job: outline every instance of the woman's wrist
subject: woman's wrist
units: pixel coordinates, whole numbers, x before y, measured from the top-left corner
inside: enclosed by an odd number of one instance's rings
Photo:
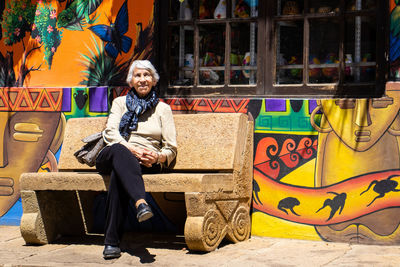
[[[164,163],[166,161],[166,157],[163,153],[159,152],[158,154],[157,163],[158,164]]]

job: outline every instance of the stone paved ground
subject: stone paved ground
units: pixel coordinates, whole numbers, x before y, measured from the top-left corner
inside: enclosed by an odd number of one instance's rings
[[[60,239],[54,244],[39,246],[27,246],[20,235],[19,227],[11,226],[0,226],[0,266],[140,266],[144,265],[159,266],[227,266],[231,267],[238,266],[343,266],[400,266],[400,246],[387,246],[353,245],[338,243],[328,243],[320,241],[306,241],[287,239],[253,237],[249,240],[238,244],[224,244],[216,251],[209,253],[192,253],[187,250],[182,236],[177,236],[154,234],[143,234],[136,238],[132,235],[128,235],[121,246],[124,252],[121,258],[107,261],[102,258],[102,237],[96,236],[78,239]]]

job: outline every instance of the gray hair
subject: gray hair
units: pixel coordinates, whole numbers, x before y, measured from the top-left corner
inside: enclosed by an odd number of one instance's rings
[[[133,77],[133,73],[136,68],[143,69],[145,69],[149,71],[155,81],[158,82],[159,80],[159,76],[155,68],[149,60],[136,60],[134,61],[133,61],[129,69],[129,70],[126,81],[128,84],[129,85]]]

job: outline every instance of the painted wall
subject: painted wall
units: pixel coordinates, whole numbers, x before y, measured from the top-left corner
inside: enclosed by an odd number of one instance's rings
[[[385,98],[349,100],[341,99],[201,99],[172,98],[162,100],[170,105],[174,112],[235,112],[250,113],[255,121],[254,146],[254,180],[252,226],[252,235],[382,244],[400,243],[398,229],[400,218],[400,148],[399,137],[400,83],[388,83]],[[24,1],[6,1],[2,21],[2,38],[0,42],[0,171],[0,224],[18,224],[22,212],[19,197],[19,177],[22,172],[37,172],[56,171],[66,120],[73,117],[106,116],[112,99],[127,92],[123,75],[130,60],[138,58],[152,58],[154,46],[153,1],[124,0]],[[172,230],[182,225],[184,204],[182,194],[150,195],[157,214],[152,224],[142,227]],[[390,58],[392,79],[397,79],[400,46],[397,17],[398,7],[394,0],[390,0],[391,16]],[[104,195],[99,194],[96,200],[98,230],[102,227]],[[109,37],[106,31],[112,31],[119,27],[119,34]],[[129,225],[137,229],[139,225]]]
[[[399,84],[389,83],[386,90],[386,96],[378,99],[350,99],[316,100],[263,100],[261,111],[256,120],[255,136],[256,144],[254,163],[253,234],[280,237],[318,239],[337,241],[384,244],[399,243],[398,225],[400,221],[399,196],[400,168],[399,151]]]
[[[153,1],[127,0],[27,0],[6,0],[2,12],[2,38],[0,42],[0,62],[2,75],[9,78],[0,77],[0,86],[51,87],[60,87],[112,85],[125,85],[124,78],[125,69],[130,60],[138,58],[149,58],[153,50],[154,21],[153,16]]]

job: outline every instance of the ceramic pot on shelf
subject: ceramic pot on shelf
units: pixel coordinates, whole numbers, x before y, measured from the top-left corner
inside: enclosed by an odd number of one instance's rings
[[[185,0],[181,2],[180,7],[180,19],[183,20],[191,20],[192,18],[192,13],[189,5],[188,0]]]
[[[220,0],[218,4],[215,9],[214,14],[214,18],[217,19],[222,19],[226,18],[226,0]]]

